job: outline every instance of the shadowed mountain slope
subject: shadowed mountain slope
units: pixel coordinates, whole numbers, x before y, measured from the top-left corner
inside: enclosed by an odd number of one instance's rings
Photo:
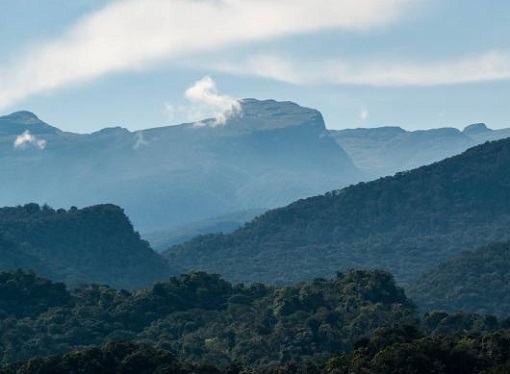
[[[466,249],[509,238],[508,227],[510,220],[510,140],[501,140],[472,148],[458,156],[408,172],[366,183],[362,183],[324,195],[298,201],[286,207],[270,211],[231,234],[203,236],[165,251],[166,256],[188,269],[200,269],[218,272],[231,279],[247,281],[263,281],[283,283],[327,275],[339,269],[362,268],[382,268],[393,272],[400,281],[409,281],[429,268]]]
[[[0,249],[3,253],[0,263],[3,268],[16,268],[31,269],[72,285],[94,282],[128,288],[151,284],[158,280],[164,279],[177,271],[170,267],[166,261],[152,250],[145,241],[141,240],[139,234],[134,231],[132,226],[122,209],[113,205],[102,205],[82,209],[54,210],[46,206],[42,207],[36,204],[28,204],[22,207],[0,208],[0,233],[10,240],[0,240]]]
[[[502,316],[508,316],[510,312],[510,242],[504,242],[490,245],[473,251],[467,251],[439,265],[425,274],[408,286],[407,291],[420,308],[426,311],[434,309],[442,309],[452,311],[457,310]]]

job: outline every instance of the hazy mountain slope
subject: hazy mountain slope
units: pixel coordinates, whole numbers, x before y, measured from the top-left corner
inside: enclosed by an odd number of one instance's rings
[[[39,271],[42,263],[49,269],[51,278],[73,285],[92,282],[109,284],[119,287],[130,288],[142,285],[147,285],[167,277],[176,270],[170,268],[167,262],[152,250],[145,241],[142,241],[121,209],[112,205],[103,205],[80,209],[73,208],[67,211],[62,209],[56,211],[47,207],[40,207],[36,204],[29,204],[22,207],[0,208],[0,232],[30,252],[20,259],[19,255],[9,264],[5,257],[0,261],[7,268],[21,268]]]
[[[30,113],[20,112],[0,118],[0,205],[16,205],[30,202],[47,203],[53,206],[84,206],[102,203],[114,203],[125,208],[137,228],[144,231],[162,229],[246,209],[263,209],[284,205],[296,199],[325,192],[363,179],[362,173],[356,169],[348,157],[327,131],[320,112],[288,102],[262,101],[247,99],[242,102],[242,115],[228,120],[225,125],[213,126],[213,120],[206,120],[201,123],[164,127],[134,132],[119,128],[109,128],[87,135],[65,133],[46,124]]]
[[[382,268],[394,272],[399,280],[410,280],[432,266],[466,249],[497,240],[509,238],[508,227],[510,220],[510,140],[502,140],[475,147],[458,156],[408,172],[353,186],[328,194],[298,201],[286,207],[267,212],[244,227],[229,235],[212,235],[198,238],[164,252],[170,259],[189,269],[201,269],[215,271],[235,280],[254,281],[287,282],[327,275],[339,270],[354,268]]]
[[[483,124],[479,123],[468,126],[462,131],[452,128],[442,128],[427,130],[407,131],[397,127],[363,128],[330,131],[337,143],[343,147],[357,167],[373,176],[384,176],[426,165],[460,153],[473,146],[488,141],[510,137],[510,129],[496,130],[489,129]]]
[[[364,129],[335,130],[331,131],[335,139],[346,151],[358,167],[374,176],[382,176],[391,175],[399,171],[408,170],[435,162],[462,152],[477,143],[472,139],[456,129],[448,128],[410,132],[397,127],[380,127],[382,128]]]
[[[436,267],[422,276],[407,287],[408,294],[422,310],[443,309],[452,311],[458,310],[503,316],[508,316],[510,312],[510,241],[487,246],[470,252],[465,252]]]
[[[236,212],[208,219],[190,223],[183,226],[172,228],[165,230],[155,231],[142,234],[143,238],[148,241],[153,249],[157,251],[162,251],[172,246],[189,240],[197,236],[212,233],[229,233],[234,231],[247,222],[253,219],[264,212],[260,210],[248,210],[246,211]]]

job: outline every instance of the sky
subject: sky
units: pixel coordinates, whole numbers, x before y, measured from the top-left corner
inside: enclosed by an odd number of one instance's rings
[[[510,2],[504,0],[145,0],[0,0],[0,115],[28,109],[47,122],[66,131],[89,133],[105,127],[120,126],[135,130],[200,120],[206,117],[216,117],[216,124],[225,123],[221,113],[239,110],[238,99],[250,98],[292,101],[321,111],[329,128],[336,129],[393,125],[413,130],[450,126],[461,129],[471,123],[484,122],[492,129],[510,127]]]

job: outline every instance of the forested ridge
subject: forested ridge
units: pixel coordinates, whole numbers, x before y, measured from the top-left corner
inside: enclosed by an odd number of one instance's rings
[[[442,309],[453,311],[459,310],[503,316],[510,316],[510,241],[500,243],[496,243],[478,249],[474,251],[467,251],[443,263],[421,276],[415,281],[408,285],[406,290],[410,296],[423,310]]]
[[[268,286],[258,283],[248,287],[241,284],[234,285],[213,274],[194,272],[136,291],[115,290],[106,286],[91,285],[68,291],[63,283],[55,283],[29,272],[19,271],[0,271],[0,373],[7,373],[167,373],[354,373],[506,373],[510,368],[510,319],[499,319],[487,315],[433,311],[419,318],[414,307],[388,273],[376,270],[339,273],[332,280],[320,279],[287,287]]]
[[[0,266],[4,268],[21,268],[34,270],[53,279],[66,282],[71,285],[78,285],[82,283],[104,283],[120,287],[129,288],[149,285],[158,280],[164,279],[177,272],[167,261],[153,251],[146,242],[142,240],[121,208],[108,204],[94,206],[82,209],[72,208],[68,210],[62,209],[56,210],[46,206],[31,203],[23,206],[0,208]]]
[[[188,269],[198,269],[217,272],[235,281],[263,281],[275,283],[284,283],[328,275],[339,269],[360,268],[382,268],[392,272],[401,281],[409,281],[433,266],[465,250],[495,241],[506,240],[509,236],[507,228],[510,222],[510,140],[506,139],[473,147],[462,154],[431,165],[367,183],[362,183],[321,196],[300,200],[286,207],[269,211],[230,235],[205,235],[169,249],[164,253],[170,260]]]

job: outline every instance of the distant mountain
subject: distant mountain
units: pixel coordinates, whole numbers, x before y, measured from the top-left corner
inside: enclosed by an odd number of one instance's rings
[[[242,210],[271,208],[287,204],[296,199],[325,192],[360,180],[364,177],[326,129],[321,115],[318,111],[301,107],[291,102],[262,101],[247,99],[242,101],[242,114],[228,119],[225,125],[215,125],[213,120],[132,132],[119,127],[109,128],[90,134],[83,135],[63,132],[45,123],[29,112],[19,112],[0,118],[0,205],[16,205],[30,202],[47,203],[53,206],[85,206],[103,203],[114,203],[125,208],[138,230],[146,232],[173,227]]]
[[[460,153],[471,147],[484,142],[510,137],[510,129],[492,130],[482,123],[467,126],[463,131],[452,128],[443,128],[415,131],[406,131],[399,127],[362,128],[330,131],[337,142],[349,155],[357,167],[375,177],[380,176],[392,175],[397,172],[408,170],[435,162]]]
[[[199,269],[218,272],[235,281],[261,281],[284,283],[328,275],[336,271],[354,268],[381,268],[393,272],[400,281],[409,281],[428,269],[466,249],[509,238],[510,210],[510,140],[506,139],[473,147],[462,154],[425,167],[366,183],[362,183],[324,195],[298,201],[286,207],[269,211],[232,234],[202,236],[164,252],[168,258],[188,269]]]
[[[158,280],[164,279],[177,271],[151,249],[146,242],[141,240],[123,211],[119,207],[112,205],[95,206],[83,209],[55,210],[46,206],[42,207],[36,204],[28,204],[24,206],[8,208],[0,208],[0,233],[4,236],[0,240],[0,267],[10,269],[21,268],[35,270],[52,278],[74,286],[90,282],[113,285],[125,288],[131,288],[143,285],[149,285]]]
[[[407,292],[422,310],[427,311],[435,309],[440,309],[452,311],[457,310],[502,316],[508,316],[510,312],[510,242],[504,242],[490,245],[473,251],[467,251],[445,262],[426,273],[407,287]]]
[[[166,230],[162,230],[144,233],[143,238],[148,241],[153,249],[159,252],[167,249],[172,246],[182,243],[200,235],[215,233],[229,233],[234,231],[249,221],[250,221],[264,212],[263,210],[255,209],[230,213],[221,216],[190,223],[182,226],[170,228]]]

